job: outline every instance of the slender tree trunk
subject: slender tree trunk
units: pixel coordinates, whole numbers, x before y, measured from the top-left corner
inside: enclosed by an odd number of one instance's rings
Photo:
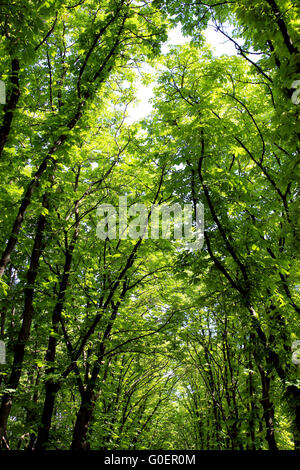
[[[37,412],[35,408],[34,409],[30,409],[27,414],[26,424],[31,428],[36,425],[37,419]],[[37,404],[38,402],[39,395],[37,389],[40,379],[40,370],[38,367],[35,382],[35,390],[33,394],[32,401],[32,403]],[[27,448],[27,450],[32,450],[35,440],[36,435],[35,432],[31,431],[29,433],[29,442]]]
[[[254,414],[255,406],[255,399],[254,394],[253,379],[252,372],[251,372],[249,374],[249,397],[250,401],[248,410],[249,414],[249,428],[250,446],[250,450],[255,450],[255,418]],[[250,356],[249,361],[248,370],[252,371],[253,367],[252,361]]]
[[[26,344],[29,338],[34,311],[33,305],[34,291],[34,287],[40,259],[44,246],[43,240],[46,221],[44,214],[39,216],[35,238],[31,256],[30,265],[27,275],[27,283],[24,291],[25,303],[24,301],[23,319],[22,324],[17,341],[14,348],[14,358],[11,373],[8,381],[6,384],[6,388],[17,390],[22,372],[22,368],[24,357]],[[8,392],[3,395],[0,411],[0,440],[6,435],[7,424],[13,401],[13,392]],[[48,198],[46,194],[43,199],[43,207],[48,208]]]
[[[215,448],[219,449],[221,448],[220,437],[221,428],[220,419],[217,401],[216,394],[216,388],[212,371],[211,365],[211,361],[209,356],[209,352],[207,347],[204,343],[203,345],[205,354],[206,363],[209,365],[208,370],[208,381],[210,390],[209,391],[211,395],[213,408],[215,433]]]
[[[54,410],[56,396],[60,388],[60,385],[49,379],[46,384],[46,389],[45,398],[42,416],[41,420],[41,424],[38,430],[38,435],[36,443],[33,450],[46,450],[47,446],[49,442],[49,434],[51,426],[52,418]]]
[[[72,243],[68,248],[66,252],[64,270],[60,284],[59,292],[56,304],[53,311],[52,322],[52,329],[55,334],[50,336],[48,342],[48,347],[46,355],[46,363],[53,365],[46,370],[46,375],[51,376],[55,370],[53,366],[55,361],[57,341],[56,334],[58,334],[59,326],[69,279],[74,247],[78,236],[79,230],[78,226],[77,226],[74,233]],[[60,384],[51,378],[47,378],[45,385],[45,398],[41,422],[39,427],[37,441],[35,446],[35,450],[43,449],[47,446],[55,402],[56,396],[60,388]]]
[[[95,404],[95,398],[93,392],[89,389],[82,397],[81,404],[79,410],[77,414],[76,421],[73,433],[73,438],[71,446],[71,450],[88,450],[88,444],[87,440],[89,427],[93,415]]]
[[[13,115],[17,105],[20,95],[19,78],[20,64],[18,58],[13,58],[11,64],[11,80],[10,78],[12,88],[11,91],[10,96],[6,103],[4,107],[4,113],[3,124],[0,129],[0,157],[10,133],[12,120],[13,120]]]
[[[270,392],[270,385],[271,379],[269,378],[261,365],[258,366],[261,378],[262,388],[262,397],[261,402],[263,409],[263,415],[265,423],[266,429],[266,439],[268,444],[269,450],[273,451],[278,449],[275,439],[274,432],[274,405],[271,400],[269,390]]]

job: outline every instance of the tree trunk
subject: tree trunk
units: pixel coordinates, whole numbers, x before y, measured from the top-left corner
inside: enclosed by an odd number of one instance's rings
[[[93,414],[95,403],[93,399],[93,393],[89,391],[84,394],[82,398],[80,407],[78,412],[74,429],[73,434],[73,438],[71,446],[71,450],[88,450],[88,443],[87,441],[89,425],[91,421]]]
[[[275,439],[274,432],[274,405],[271,400],[269,391],[271,379],[267,375],[261,365],[258,366],[261,378],[262,388],[262,397],[261,402],[263,409],[263,415],[265,423],[266,429],[266,439],[268,444],[269,450],[273,451],[278,449]]]
[[[17,105],[20,96],[19,77],[20,64],[18,59],[14,58],[11,63],[11,80],[10,78],[12,88],[11,91],[10,96],[5,105],[4,109],[4,113],[3,124],[0,130],[0,157],[10,133],[12,120],[13,120],[13,115]]]
[[[57,380],[56,382],[46,377],[54,373],[55,369],[53,365],[55,361],[56,353],[57,339],[55,335],[50,335],[48,342],[48,347],[46,355],[46,363],[52,365],[46,371],[45,394],[45,398],[41,422],[39,427],[37,441],[35,446],[35,450],[43,449],[47,446],[56,396],[58,391],[60,388],[60,384]],[[66,292],[68,285],[72,261],[73,253],[79,232],[79,220],[76,212],[76,225],[71,244],[66,248],[64,270],[60,283],[58,297],[53,311],[52,320],[52,331],[57,335],[59,331],[59,324],[64,304]]]
[[[18,387],[22,371],[22,367],[24,358],[26,344],[30,334],[31,327],[34,310],[33,305],[34,291],[34,287],[41,255],[44,247],[43,242],[46,220],[44,215],[40,215],[37,226],[36,234],[32,251],[30,265],[27,275],[27,283],[24,292],[25,301],[24,302],[23,319],[22,324],[17,341],[14,348],[14,358],[11,373],[8,382],[6,383],[6,387],[15,391]],[[3,395],[0,411],[0,439],[2,440],[6,433],[7,424],[13,401],[13,392],[8,392]],[[48,199],[46,194],[43,199],[43,207],[48,208]]]
[[[56,396],[60,388],[59,384],[52,381],[47,381],[46,386],[46,392],[41,423],[38,430],[38,435],[36,443],[33,450],[46,450],[49,442],[49,435],[52,419],[55,403]]]

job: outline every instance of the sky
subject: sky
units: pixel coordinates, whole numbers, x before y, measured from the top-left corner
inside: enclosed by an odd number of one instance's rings
[[[151,112],[152,108],[150,100],[153,96],[153,90],[155,83],[145,86],[138,80],[137,87],[137,98],[138,102],[129,106],[128,111],[127,123],[131,123],[144,118]],[[232,42],[226,39],[220,32],[216,32],[213,25],[209,25],[204,33],[207,43],[211,45],[214,51],[214,56],[220,56],[224,54],[231,55],[236,55],[236,50]],[[182,36],[180,25],[169,31],[168,40],[162,47],[162,53],[167,53],[171,46],[180,45],[189,42],[189,38]],[[145,71],[149,71],[149,67],[145,66]]]

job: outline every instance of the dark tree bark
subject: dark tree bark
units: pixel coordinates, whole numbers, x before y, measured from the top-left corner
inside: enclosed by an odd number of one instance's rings
[[[33,304],[34,292],[34,288],[41,256],[44,248],[44,233],[46,222],[45,216],[41,214],[38,220],[36,233],[30,261],[30,266],[27,275],[27,283],[24,292],[24,305],[22,325],[18,337],[17,341],[14,347],[14,358],[11,373],[5,388],[16,390],[18,387],[22,371],[22,367],[24,358],[26,344],[29,338],[34,311]],[[8,392],[3,395],[0,411],[0,440],[6,435],[7,424],[13,401],[13,392]],[[43,200],[43,207],[48,208],[48,197],[45,193]]]
[[[266,373],[261,365],[258,366],[261,378],[262,388],[262,397],[261,402],[263,409],[263,415],[265,423],[266,429],[266,439],[268,444],[269,450],[273,451],[278,449],[275,439],[274,432],[274,405],[270,397],[270,386],[271,380]]]
[[[66,234],[66,248],[64,269],[60,284],[58,296],[53,312],[52,319],[52,329],[54,334],[49,337],[47,350],[45,359],[47,364],[52,364],[46,371],[45,397],[41,421],[38,431],[38,435],[34,450],[46,449],[49,441],[49,435],[54,408],[56,396],[60,388],[60,383],[52,378],[48,378],[56,371],[54,365],[56,355],[57,339],[56,335],[59,333],[59,326],[69,280],[74,249],[79,233],[79,227],[78,206],[75,213],[76,219],[76,224],[71,243],[68,245]]]
[[[1,159],[2,152],[9,136],[14,113],[20,96],[19,78],[20,64],[18,58],[13,58],[11,64],[11,78],[10,80],[12,89],[11,90],[10,96],[6,103],[4,107],[4,114],[3,123],[0,129],[0,157]]]
[[[77,416],[75,425],[73,433],[73,438],[71,446],[71,450],[88,450],[88,441],[87,441],[89,426],[92,419],[93,414],[95,406],[95,401],[96,397],[90,388],[87,392],[85,392],[82,398],[79,410]]]

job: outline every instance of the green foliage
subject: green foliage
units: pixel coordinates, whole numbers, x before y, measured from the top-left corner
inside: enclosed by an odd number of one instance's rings
[[[291,449],[300,447],[299,412],[299,367],[292,362],[292,345],[299,337],[299,268],[297,253],[299,244],[297,167],[299,151],[299,107],[292,100],[291,83],[299,78],[298,7],[286,0],[258,0],[231,2],[126,1],[120,0],[95,1],[31,0],[2,4],[0,78],[6,82],[7,103],[0,108],[1,234],[0,338],[6,342],[6,364],[0,364],[0,447],[12,449],[235,449]],[[191,251],[180,241],[148,238],[103,240],[97,237],[97,209],[102,203],[118,207],[119,197],[126,195],[129,204],[142,203],[149,209],[156,203],[204,203],[205,234],[203,250]],[[153,112],[147,120],[127,125],[127,107],[135,99],[137,70],[146,61],[157,69]],[[211,20],[236,45],[238,56],[215,57],[201,34]],[[174,47],[164,56],[160,53],[169,26],[180,23],[191,39],[189,44]],[[150,83],[152,78],[146,74],[143,81]]]

